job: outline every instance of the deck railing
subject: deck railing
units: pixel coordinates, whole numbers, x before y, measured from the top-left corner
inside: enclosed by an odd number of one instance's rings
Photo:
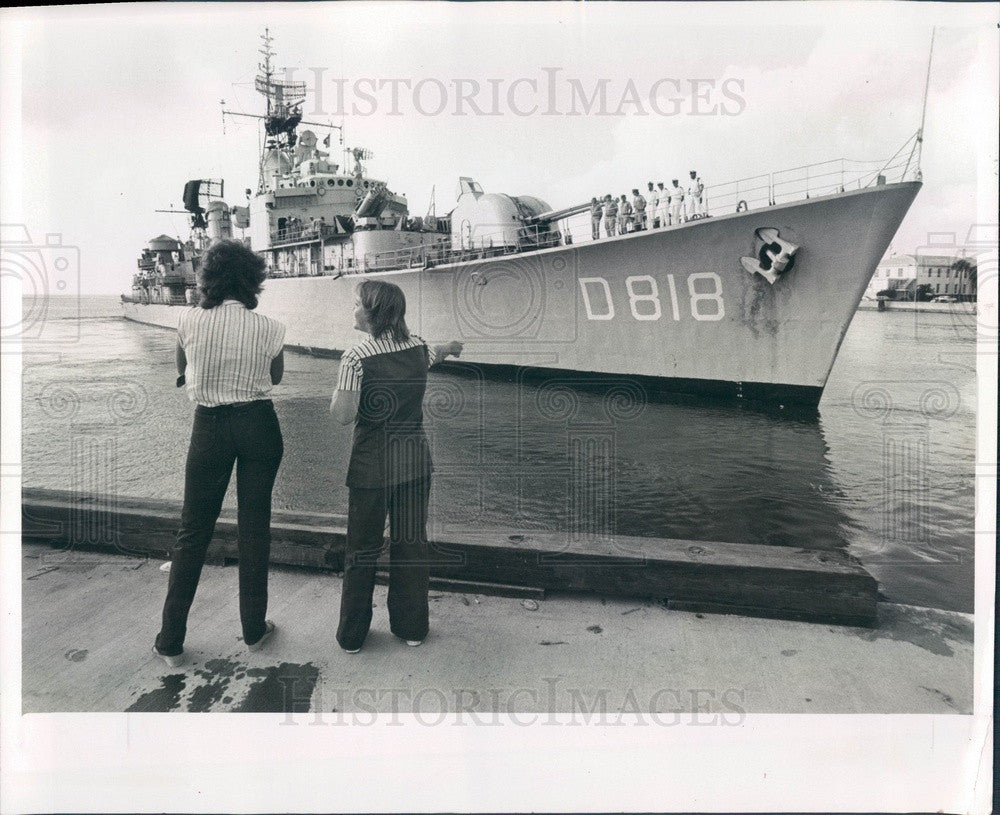
[[[862,161],[843,158],[756,175],[704,187],[700,217],[709,217],[764,208],[889,183],[896,183],[920,176],[919,167],[912,161],[919,142],[915,133],[889,161]],[[353,274],[411,268],[423,268],[485,259],[559,245],[584,244],[594,241],[590,211],[584,211],[552,222],[520,227],[517,246],[507,243],[509,225],[498,226],[495,232],[481,228],[468,239],[473,245],[457,249],[452,249],[450,237],[433,244],[367,254],[354,263],[338,270],[339,274]],[[329,273],[329,270],[296,268],[271,273],[286,276]],[[280,233],[277,239],[291,242],[296,238],[303,240],[317,237],[292,230]],[[664,209],[647,207],[647,229]],[[605,222],[601,220],[598,240],[608,237]],[[633,232],[635,221],[626,223],[625,232]],[[623,231],[619,220],[615,225],[618,235]]]
[[[889,161],[865,161],[842,158],[747,177],[728,182],[706,185],[703,194],[703,210],[709,217],[752,210],[865,188],[883,183],[896,183],[920,178],[919,169],[912,160],[915,137],[911,137]],[[575,244],[593,242],[591,221],[589,210],[559,221],[559,230]],[[602,218],[599,239],[607,238],[605,224]],[[653,213],[647,206],[647,220],[651,225]],[[910,154],[906,153],[906,147],[911,147]]]

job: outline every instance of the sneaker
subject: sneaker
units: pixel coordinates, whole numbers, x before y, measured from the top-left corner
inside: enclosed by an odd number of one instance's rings
[[[152,653],[159,658],[163,660],[170,667],[175,668],[184,664],[185,658],[183,651],[179,654],[175,655],[162,654],[154,643],[152,647]]]
[[[406,644],[409,646],[414,647],[420,646],[424,640],[406,640]]]
[[[348,654],[355,654],[359,653],[361,649],[359,648],[354,649],[350,649],[342,648],[343,651]]]
[[[266,630],[259,640],[252,644],[247,645],[248,649],[252,652],[260,651],[276,630],[275,624],[269,620],[265,621]]]

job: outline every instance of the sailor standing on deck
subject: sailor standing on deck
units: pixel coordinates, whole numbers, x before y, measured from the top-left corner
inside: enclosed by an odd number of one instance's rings
[[[672,179],[672,187],[670,191],[670,205],[672,221],[675,225],[684,222],[684,201],[685,197],[684,190],[679,184],[678,179]]]
[[[648,190],[646,195],[647,207],[650,228],[655,228],[659,226],[658,199],[658,194],[654,186],[654,183],[650,181],[648,184]]]
[[[600,226],[603,212],[601,203],[596,197],[592,197],[590,206],[590,210],[592,229],[592,237],[594,241],[600,238]]]
[[[669,192],[664,186],[664,182],[658,182],[658,208],[660,216],[660,226],[664,227],[670,224],[670,196]]]
[[[689,220],[693,218],[699,218],[704,216],[703,194],[704,190],[704,186],[696,171],[691,170],[686,199],[687,205],[687,216]]]
[[[629,232],[633,223],[633,213],[631,204],[629,203],[625,194],[622,194],[620,198],[618,222],[619,224],[619,234],[625,234]]]
[[[337,386],[329,410],[339,425],[354,424],[353,442],[346,482],[350,490],[340,614],[336,638],[342,649],[353,654],[361,649],[371,626],[373,593],[378,559],[384,544],[385,520],[389,518],[389,581],[387,605],[390,631],[409,645],[419,646],[429,632],[429,579],[426,525],[432,466],[429,447],[423,427],[422,405],[429,367],[462,351],[462,343],[452,342],[431,348],[420,338],[410,334],[405,322],[406,300],[400,287],[381,280],[364,280],[355,291],[355,328],[369,336],[342,354]]]
[[[616,229],[618,208],[616,200],[609,194],[605,195],[604,216],[604,220],[606,233],[608,237],[616,235]]]
[[[633,198],[634,222],[636,231],[642,231],[646,229],[646,199],[640,194],[638,189],[632,189]]]

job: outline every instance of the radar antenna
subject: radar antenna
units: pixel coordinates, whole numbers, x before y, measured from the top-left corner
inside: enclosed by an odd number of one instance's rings
[[[303,120],[301,107],[306,95],[306,83],[302,81],[281,80],[275,78],[275,71],[272,61],[274,53],[268,27],[261,36],[262,46],[259,51],[263,58],[258,67],[260,72],[255,78],[255,89],[265,97],[267,104],[267,111],[265,115],[252,114],[222,109],[224,123],[226,115],[259,119],[265,122],[265,138],[260,157],[258,187],[264,189],[264,168],[267,155],[273,151],[288,153],[294,148],[297,140],[295,131],[298,125],[303,124],[341,131],[339,140],[343,141],[343,125],[335,125],[330,122],[321,123]],[[225,99],[219,103],[225,106]]]
[[[364,172],[364,168],[362,162],[372,159],[374,155],[371,150],[359,147],[348,148],[355,162],[354,173],[355,177],[361,177]]]

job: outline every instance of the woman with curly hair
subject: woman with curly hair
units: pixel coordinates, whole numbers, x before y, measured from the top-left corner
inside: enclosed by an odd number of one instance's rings
[[[363,341],[343,353],[331,408],[335,422],[355,425],[351,456],[346,481],[349,491],[346,551],[339,624],[336,637],[342,649],[353,654],[360,650],[371,626],[376,563],[382,546],[386,515],[390,526],[388,608],[390,631],[413,647],[421,644],[428,632],[429,622],[426,524],[432,462],[423,426],[422,406],[429,367],[451,355],[460,356],[462,343],[452,342],[430,348],[421,338],[410,334],[405,321],[406,300],[401,288],[391,283],[373,279],[358,284],[355,300],[355,328],[367,335]]]
[[[186,463],[183,511],[162,616],[162,627],[153,647],[153,652],[173,668],[183,663],[188,614],[235,463],[237,483],[240,616],[244,641],[252,652],[260,649],[274,632],[274,623],[266,619],[272,489],[283,453],[282,436],[270,394],[273,385],[282,381],[285,326],[255,312],[265,275],[265,262],[239,241],[225,240],[214,243],[205,255],[199,274],[200,305],[184,311],[179,322],[176,355],[179,386],[186,384],[189,398],[196,403],[193,429]]]

